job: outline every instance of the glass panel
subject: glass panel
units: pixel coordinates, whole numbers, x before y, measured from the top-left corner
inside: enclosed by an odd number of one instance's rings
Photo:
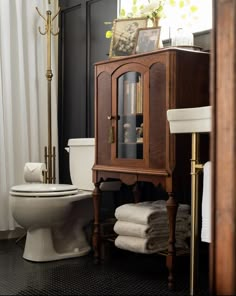
[[[117,158],[143,159],[143,101],[142,78],[141,73],[137,72],[128,72],[119,77],[118,82],[118,95],[117,93],[118,101],[118,107],[117,138]]]

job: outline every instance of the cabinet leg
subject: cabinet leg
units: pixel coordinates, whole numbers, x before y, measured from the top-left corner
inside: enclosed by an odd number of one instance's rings
[[[99,263],[100,259],[100,247],[101,243],[100,232],[100,205],[101,195],[101,191],[99,187],[100,186],[100,182],[97,183],[95,183],[95,188],[93,192],[93,198],[94,216],[94,221],[93,240],[94,259],[95,264],[96,263]]]
[[[141,198],[141,192],[142,194],[139,182],[136,182],[133,188],[134,203],[136,203],[140,202]]]
[[[175,245],[175,234],[176,218],[178,206],[178,204],[174,197],[172,193],[169,193],[169,199],[168,199],[166,204],[168,216],[169,224],[169,233],[168,248],[168,252],[166,260],[166,264],[168,269],[169,274],[168,277],[168,286],[172,291],[175,287],[175,278],[174,274],[175,270],[176,250]]]

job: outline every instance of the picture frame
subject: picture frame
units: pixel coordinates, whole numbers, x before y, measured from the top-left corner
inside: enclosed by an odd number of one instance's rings
[[[143,53],[153,51],[157,49],[158,49],[159,42],[160,38],[161,27],[151,27],[149,28],[141,28],[137,30],[136,45],[135,43],[134,52],[132,52],[136,54]]]
[[[112,36],[109,53],[109,57],[111,58],[115,57],[126,56],[133,54],[136,42],[137,34],[137,30],[141,28],[146,28],[147,26],[147,18],[128,18],[126,19],[116,19],[113,21]]]

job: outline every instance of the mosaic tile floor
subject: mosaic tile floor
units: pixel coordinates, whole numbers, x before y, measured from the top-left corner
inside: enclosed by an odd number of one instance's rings
[[[94,266],[92,254],[74,259],[70,259],[46,263],[34,263],[27,261],[22,258],[24,242],[16,243],[14,239],[9,241],[0,241],[0,295],[182,295],[189,295],[189,258],[185,257],[177,258],[178,271],[176,275],[177,279],[177,285],[175,293],[167,290],[167,271],[165,265],[165,257],[153,255],[140,255],[119,250],[113,250],[111,259],[103,264]],[[199,295],[208,295],[208,275],[207,258],[204,257],[200,265]]]

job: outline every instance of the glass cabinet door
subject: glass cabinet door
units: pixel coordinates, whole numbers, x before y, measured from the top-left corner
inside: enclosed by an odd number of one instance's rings
[[[142,77],[141,73],[137,72],[127,72],[118,78],[117,97],[117,109],[118,113],[117,128],[117,139],[116,141],[117,145],[116,149],[117,153],[116,157],[119,158],[139,159],[143,159],[143,94]]]

